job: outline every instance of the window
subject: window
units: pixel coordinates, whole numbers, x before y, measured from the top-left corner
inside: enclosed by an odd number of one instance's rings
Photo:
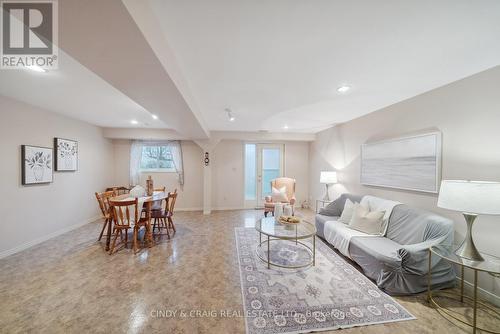
[[[142,148],[140,166],[141,171],[152,171],[171,172],[175,172],[175,170],[171,152],[167,146],[143,146]]]

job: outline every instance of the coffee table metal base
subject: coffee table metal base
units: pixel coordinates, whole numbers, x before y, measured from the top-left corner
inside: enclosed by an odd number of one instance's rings
[[[268,270],[272,266],[289,269],[297,269],[306,267],[311,266],[315,266],[315,235],[312,236],[312,247],[302,242],[297,239],[275,238],[271,238],[270,236],[266,236],[266,240],[262,241],[262,233],[259,233],[259,243],[256,247],[256,253],[258,257],[262,261],[267,264]],[[272,262],[270,258],[270,247],[271,241],[280,241],[291,242],[297,245],[300,245],[307,250],[310,256],[311,260],[304,264],[295,266],[283,265]],[[263,247],[267,246],[267,259],[265,256],[261,255],[261,251],[264,252]]]

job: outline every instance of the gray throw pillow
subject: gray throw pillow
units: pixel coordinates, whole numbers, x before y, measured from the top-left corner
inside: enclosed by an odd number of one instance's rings
[[[319,210],[319,214],[327,216],[333,216],[340,217],[344,208],[346,200],[349,199],[353,202],[356,203],[356,202],[360,202],[362,198],[362,196],[355,195],[349,194],[342,194],[339,198],[330,203],[325,207]]]

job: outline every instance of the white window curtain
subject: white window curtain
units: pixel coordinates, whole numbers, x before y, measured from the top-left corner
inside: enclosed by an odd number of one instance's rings
[[[178,176],[178,181],[181,186],[183,186],[184,182],[183,159],[181,143],[180,141],[142,141],[136,140],[132,142],[130,153],[130,185],[133,186],[140,184],[140,166],[143,146],[167,146],[172,154],[172,158],[175,170]]]

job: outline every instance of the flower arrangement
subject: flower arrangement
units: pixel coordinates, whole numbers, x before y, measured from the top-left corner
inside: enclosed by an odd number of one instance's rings
[[[46,168],[50,169],[51,158],[51,154],[45,155],[44,156],[43,152],[36,152],[35,154],[30,157],[25,159],[28,165],[31,169],[35,169],[33,168],[38,167]]]
[[[30,168],[33,173],[34,177],[36,181],[41,181],[43,178],[45,169],[51,169],[51,163],[52,159],[51,154],[45,154],[39,150],[29,157],[25,159],[27,164]]]
[[[63,158],[70,157],[74,156],[76,153],[76,145],[73,145],[66,141],[60,141],[58,144],[58,151],[59,155]]]

